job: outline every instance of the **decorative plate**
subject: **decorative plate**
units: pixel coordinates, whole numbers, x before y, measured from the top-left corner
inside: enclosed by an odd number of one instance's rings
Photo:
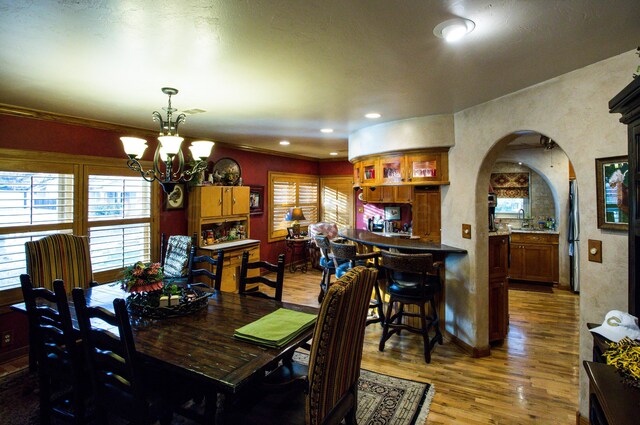
[[[212,172],[215,183],[221,183],[224,185],[231,185],[229,186],[237,185],[239,180],[241,176],[241,169],[239,165],[236,161],[231,158],[222,158],[216,162],[213,168]]]

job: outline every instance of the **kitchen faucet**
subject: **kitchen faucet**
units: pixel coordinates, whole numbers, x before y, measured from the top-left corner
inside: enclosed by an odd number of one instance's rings
[[[522,228],[527,227],[527,224],[525,220],[525,213],[524,209],[520,209],[518,212],[518,216],[517,216],[520,221],[521,219],[521,226]],[[520,213],[522,213],[522,217],[520,217]]]

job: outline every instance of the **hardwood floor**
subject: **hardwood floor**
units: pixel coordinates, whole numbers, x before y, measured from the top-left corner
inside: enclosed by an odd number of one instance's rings
[[[400,337],[394,336],[386,343],[384,352],[377,351],[381,328],[377,325],[367,326],[362,363],[363,368],[399,377],[429,382],[435,385],[436,392],[427,421],[428,425],[447,424],[534,424],[575,425],[578,406],[578,296],[570,292],[553,288],[553,293],[510,290],[510,325],[508,337],[501,346],[492,348],[490,357],[474,359],[445,338],[444,344],[435,346],[430,364],[424,364],[421,337],[405,333]],[[312,269],[306,274],[286,272],[285,279],[284,300],[316,306],[320,273]]]
[[[428,425],[449,424],[534,424],[575,425],[578,405],[578,296],[563,290],[553,289],[553,293],[510,290],[510,325],[508,337],[501,346],[492,348],[490,357],[474,359],[446,339],[443,345],[437,345],[432,353],[432,364],[424,364],[420,336],[405,333],[400,337],[394,336],[386,344],[384,353],[377,350],[381,329],[378,325],[369,325],[366,330],[362,367],[393,376],[429,382],[435,385],[436,392],[427,421]],[[307,274],[285,272],[284,301],[317,306],[320,272],[311,269]],[[0,366],[0,375],[27,366],[24,357]]]

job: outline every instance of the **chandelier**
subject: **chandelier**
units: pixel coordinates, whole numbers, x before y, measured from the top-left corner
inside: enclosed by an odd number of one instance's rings
[[[189,148],[194,161],[186,169],[181,145],[184,138],[179,136],[178,131],[179,125],[184,122],[186,117],[184,113],[178,115],[174,121],[173,113],[179,111],[171,106],[171,96],[178,94],[178,89],[166,87],[161,91],[169,96],[168,107],[162,109],[166,111],[166,121],[157,110],[152,113],[153,120],[159,122],[160,126],[159,142],[156,149],[153,162],[153,169],[144,170],[139,161],[147,147],[147,141],[143,139],[134,137],[121,137],[125,152],[129,158],[127,164],[130,169],[139,173],[148,182],[158,181],[166,194],[171,193],[177,184],[191,181],[197,175],[207,168],[207,160],[215,143],[208,141],[194,141]]]

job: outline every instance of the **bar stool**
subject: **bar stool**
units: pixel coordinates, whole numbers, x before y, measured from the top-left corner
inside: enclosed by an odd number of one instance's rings
[[[432,254],[404,254],[381,251],[382,266],[385,270],[387,279],[387,293],[390,297],[385,321],[378,351],[384,351],[385,342],[394,334],[399,334],[403,330],[423,335],[424,355],[426,363],[431,363],[431,350],[437,342],[443,344],[443,338],[439,328],[439,318],[435,298],[442,290],[440,271],[443,263],[439,262],[434,263]],[[421,327],[416,327],[403,322],[404,317],[415,317],[420,319]],[[419,309],[419,313],[408,312],[404,311],[405,305],[416,305]],[[429,339],[429,331],[432,326],[436,330],[433,338]],[[427,315],[425,306],[428,302],[431,308],[431,315]],[[398,306],[396,313],[392,315],[393,307],[397,302]]]
[[[331,240],[330,244],[335,270],[336,278],[341,278],[349,270],[357,266],[368,266],[371,259],[375,268],[378,269],[378,264],[379,252],[357,253],[357,245],[350,243],[344,243]],[[384,323],[384,315],[382,299],[377,279],[374,285],[375,298],[370,300],[369,308],[377,310],[377,317],[366,319],[366,325],[374,323]]]

